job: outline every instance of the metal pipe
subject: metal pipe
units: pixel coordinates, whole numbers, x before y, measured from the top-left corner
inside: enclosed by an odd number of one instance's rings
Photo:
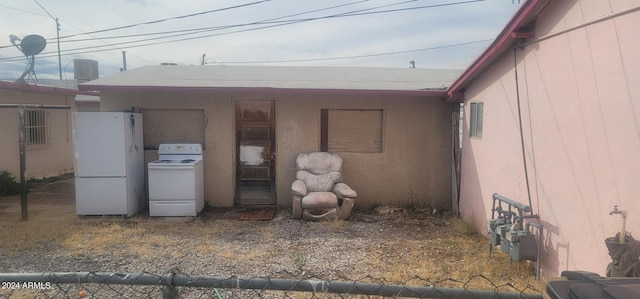
[[[27,104],[0,104],[0,108],[18,108],[19,153],[20,169],[21,203],[21,217],[22,221],[28,221],[28,201],[27,197],[28,191],[28,183],[26,177],[26,133],[25,108],[35,109],[33,108],[42,109],[70,109],[70,105],[49,105]]]
[[[512,292],[504,292],[450,288],[442,288],[418,286],[392,285],[386,285],[370,283],[315,280],[304,280],[282,279],[238,277],[232,276],[196,276],[172,273],[161,275],[146,273],[125,273],[61,272],[59,273],[0,273],[0,281],[11,282],[50,282],[58,284],[96,283],[109,284],[152,285],[195,287],[286,291],[299,291],[320,293],[355,294],[401,297],[455,298],[462,299],[493,298],[514,299],[519,298],[542,299],[542,294],[528,294]]]
[[[25,114],[25,110],[23,106],[18,107],[19,149],[20,180],[20,186],[21,190],[20,194],[21,202],[21,217],[22,221],[28,221],[28,208],[27,199],[28,187],[26,177],[26,129]]]
[[[619,210],[617,205],[614,205],[614,210],[609,213],[609,215],[618,214],[619,214],[623,217],[622,224],[619,239],[619,243],[621,244],[625,244],[626,238],[626,225],[627,211]]]
[[[604,16],[600,17],[584,23],[555,32],[545,36],[535,39],[531,40],[520,45],[521,49],[532,44],[537,43],[558,36],[595,24],[621,16],[640,10],[640,5],[636,5],[626,9]]]
[[[517,73],[518,67],[516,50],[519,48],[513,48],[514,66],[514,75],[515,79],[516,95],[518,115],[518,124],[520,136],[521,148],[524,176],[525,174],[525,179],[529,208],[532,204],[531,194],[529,178],[527,161],[525,144],[524,137],[524,131],[522,121],[522,116],[520,96],[519,86],[518,71]]]
[[[126,53],[126,51],[122,51],[123,68],[123,71],[127,71]]]
[[[529,230],[529,226],[532,226],[537,228],[538,234],[537,243],[538,241],[538,246],[536,256],[537,254],[536,261],[536,279],[538,280],[540,279],[541,265],[541,259],[542,243],[542,239],[543,225],[530,222],[527,222],[526,229]]]
[[[60,40],[60,24],[57,17],[56,19],[55,17],[57,36],[57,47],[58,53],[59,71],[59,77],[61,81],[63,79],[62,74],[61,59]]]
[[[509,206],[513,206],[524,212],[531,212],[531,207],[521,203],[520,203],[496,193],[493,194],[493,199],[501,201],[509,205]]]
[[[17,108],[21,107],[35,109],[70,109],[70,105],[51,105],[31,104],[0,104],[0,108]]]

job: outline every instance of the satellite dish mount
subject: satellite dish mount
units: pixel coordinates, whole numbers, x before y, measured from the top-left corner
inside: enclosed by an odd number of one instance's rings
[[[46,46],[46,40],[42,36],[38,35],[29,35],[21,39],[14,35],[10,35],[10,39],[11,43],[23,53],[27,59],[28,63],[21,77],[14,82],[27,83],[30,79],[35,85],[37,78],[34,70],[35,62],[35,55],[36,55],[43,51]],[[16,43],[20,41],[20,44]]]

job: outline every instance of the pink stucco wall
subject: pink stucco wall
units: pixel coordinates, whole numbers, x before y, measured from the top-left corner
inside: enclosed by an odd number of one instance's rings
[[[72,113],[75,109],[74,96],[61,94],[23,91],[19,91],[0,88],[0,104],[26,104],[49,105],[65,105],[70,106],[70,110],[47,110],[48,118],[47,122],[48,128],[48,145],[34,148],[26,148],[26,178],[43,178],[72,173],[74,165],[71,128],[72,122]],[[19,178],[20,171],[19,152],[18,112],[16,108],[1,108],[0,113],[0,171],[10,171],[14,177]]]
[[[510,51],[478,77],[465,91],[465,129],[463,143],[460,209],[463,217],[474,220],[483,233],[487,232],[486,219],[491,217],[491,195],[496,192],[525,204],[528,200],[520,140],[516,86],[518,82],[525,145],[533,212],[538,213],[544,226],[542,267],[543,275],[556,275],[565,270],[582,270],[605,274],[606,265],[611,262],[603,240],[619,231],[622,219],[619,215],[609,216],[614,204],[628,211],[627,231],[640,240],[640,80],[640,40],[637,35],[640,24],[640,0],[567,1],[553,1],[541,12],[535,26],[535,39],[520,50]],[[469,107],[472,102],[484,102],[483,138],[469,138]]]

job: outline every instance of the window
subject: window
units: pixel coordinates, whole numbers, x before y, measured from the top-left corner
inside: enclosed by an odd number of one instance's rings
[[[470,136],[473,137],[482,138],[483,122],[483,103],[471,103],[470,110]]]
[[[49,112],[43,109],[25,109],[25,125],[26,133],[25,140],[27,148],[35,148],[46,147],[48,144],[48,121]]]
[[[367,109],[363,110],[347,109],[321,109],[321,150],[331,152],[382,153],[383,119],[383,109]]]

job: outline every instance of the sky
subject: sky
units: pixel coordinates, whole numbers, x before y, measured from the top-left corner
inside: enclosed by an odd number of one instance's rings
[[[90,59],[98,61],[100,77],[110,76],[123,69],[125,60],[127,69],[166,63],[185,65],[251,65],[384,67],[409,68],[412,60],[416,68],[464,69],[489,46],[518,8],[519,1],[505,0],[232,0],[185,0],[179,1],[157,0],[0,0],[0,80],[15,80],[21,76],[27,64],[26,56],[10,41],[10,34],[21,39],[29,35],[40,35],[46,39],[46,47],[35,59],[35,72],[38,79],[60,79],[60,67],[63,79],[73,79],[73,59]],[[59,63],[56,17],[60,25],[59,40],[61,58]]]

